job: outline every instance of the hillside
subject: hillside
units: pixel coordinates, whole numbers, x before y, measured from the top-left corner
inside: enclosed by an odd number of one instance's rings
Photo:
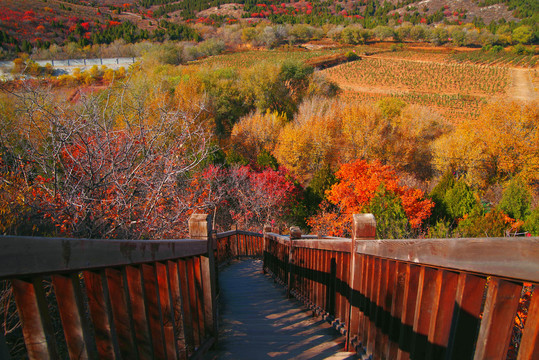
[[[70,0],[66,1],[52,0],[1,0],[0,5],[0,40],[4,51],[29,52],[35,47],[48,47],[52,44],[63,44],[67,42],[78,42],[82,46],[99,43],[109,43],[118,38],[131,42],[146,39],[161,40],[173,30],[160,22],[202,24],[216,26],[240,22],[254,23],[266,20],[279,24],[292,24],[303,23],[319,26],[326,24],[344,25],[358,23],[369,29],[377,25],[396,25],[408,22],[414,24],[463,24],[473,22],[477,27],[493,22],[519,21],[518,17],[526,19],[530,25],[534,24],[532,17],[538,17],[537,3],[529,0],[462,0],[450,1],[438,0],[413,0],[382,2],[378,0],[343,1],[339,2],[319,1],[301,1],[295,2],[239,0],[234,3],[226,0],[214,0],[210,2],[195,0],[104,0],[96,1]],[[195,37],[183,35],[175,37],[179,40]]]

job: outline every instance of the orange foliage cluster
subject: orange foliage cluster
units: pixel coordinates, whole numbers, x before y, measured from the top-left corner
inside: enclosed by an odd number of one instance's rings
[[[421,190],[399,185],[399,179],[393,169],[387,165],[383,165],[378,161],[370,163],[364,160],[359,160],[355,162],[343,165],[335,175],[340,180],[328,191],[328,200],[348,213],[358,213],[363,211],[369,204],[381,184],[385,185],[386,189],[398,195],[401,201],[412,228],[418,228],[424,220],[430,216],[431,210],[434,205],[431,200],[422,199],[424,194]]]
[[[382,184],[387,190],[397,195],[400,199],[410,225],[414,229],[418,229],[424,220],[430,216],[434,203],[429,199],[424,199],[423,191],[399,184],[399,179],[392,167],[376,161],[370,163],[364,160],[359,160],[351,163],[342,165],[336,174],[338,182],[327,191],[327,199],[329,203],[323,203],[320,213],[308,220],[308,224],[317,232],[333,236],[350,236],[351,222],[351,214],[367,211],[371,201]],[[336,211],[331,205],[336,207]]]

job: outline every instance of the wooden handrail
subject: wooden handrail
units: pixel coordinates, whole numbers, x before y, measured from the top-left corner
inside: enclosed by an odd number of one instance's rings
[[[539,283],[539,237],[506,238],[462,238],[438,239],[388,240],[356,241],[356,249],[357,253],[395,260],[454,270],[523,281]]]
[[[190,239],[153,241],[143,240],[108,240],[32,237],[0,236],[0,253],[2,257],[0,264],[0,279],[32,275],[48,275],[56,273],[97,269],[101,268],[133,265],[150,262],[163,261],[199,255],[207,253],[207,241]]]
[[[217,341],[217,264],[241,256],[262,256],[262,234],[236,230],[220,234],[212,234],[210,215],[193,215],[189,221],[190,239],[151,241],[84,239],[0,236],[0,280],[7,280],[11,285],[26,346],[27,356],[31,359],[53,359],[69,357],[73,359],[122,358],[195,359]],[[9,359],[9,339],[0,331],[0,359]],[[59,313],[60,319],[54,319],[51,309]],[[61,333],[54,327],[61,321]]]
[[[373,215],[354,215],[353,239],[301,237],[297,239],[271,233],[265,233],[264,269],[287,287],[289,293],[302,301],[328,320],[347,337],[347,346],[375,359],[505,359],[511,340],[521,336],[522,340],[512,345],[518,348],[518,359],[536,359],[539,351],[539,238],[498,238],[375,240],[375,221]],[[517,310],[523,289],[532,291],[527,283],[535,284],[528,312],[528,320],[517,336],[512,335]]]

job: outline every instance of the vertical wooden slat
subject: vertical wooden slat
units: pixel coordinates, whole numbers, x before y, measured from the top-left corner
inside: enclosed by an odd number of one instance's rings
[[[411,355],[413,359],[425,359],[427,350],[428,336],[431,319],[437,312],[437,305],[435,301],[436,292],[436,288],[441,285],[441,278],[437,278],[437,270],[429,267],[421,267],[415,313],[413,329],[414,333],[411,350]]]
[[[519,349],[518,360],[530,360],[539,359],[539,287],[536,285],[528,311],[522,338]]]
[[[95,337],[99,358],[113,359],[120,358],[119,346],[117,340],[116,332],[114,325],[106,277],[104,273],[100,274],[93,272],[87,271],[83,274],[85,282],[90,313],[94,329]]]
[[[522,285],[497,278],[492,277],[488,284],[487,295],[477,342],[474,359],[505,359],[509,344],[514,319],[519,302]]]
[[[205,320],[204,305],[204,298],[202,278],[201,269],[201,261],[200,256],[194,257],[195,290],[198,314],[200,339],[201,343],[202,343],[206,336]]]
[[[297,254],[297,264],[299,268],[299,275],[298,273],[299,281],[299,290],[298,290],[302,296],[305,296],[305,260],[304,258],[305,248],[299,248]]]
[[[365,331],[365,314],[363,313],[366,304],[365,293],[365,288],[367,276],[366,271],[366,259],[357,255],[357,243],[364,240],[373,240],[376,236],[376,222],[373,214],[353,214],[351,248],[350,252],[351,256],[350,260],[351,268],[350,282],[352,284],[351,294],[355,292],[357,300],[357,305],[359,308],[356,313],[357,317],[353,316],[354,311],[351,311],[351,322],[357,321],[358,326],[352,324],[350,328],[357,328],[357,333],[362,347],[366,344]],[[360,268],[359,279],[356,280],[357,273]],[[350,296],[351,301],[352,303],[352,296]],[[352,337],[348,336],[349,340]]]
[[[182,303],[184,326],[185,338],[188,355],[192,354],[194,350],[195,346],[195,338],[193,325],[194,323],[192,312],[189,280],[188,261],[187,259],[179,259],[178,262],[178,271],[180,283],[180,294],[182,298]]]
[[[126,272],[127,285],[130,297],[132,317],[136,340],[136,344],[138,348],[139,355],[141,359],[150,359],[154,358],[152,340],[148,324],[147,311],[143,292],[141,268],[132,266],[127,266],[125,270]]]
[[[115,269],[107,268],[105,272],[107,280],[109,296],[119,347],[122,358],[136,359],[138,356],[138,352],[135,346],[130,319],[129,315],[125,289],[121,272]]]
[[[173,310],[175,329],[175,337],[177,353],[180,360],[186,360],[188,355],[187,350],[185,335],[184,317],[183,312],[180,280],[178,263],[171,261],[167,261],[167,268],[170,292],[170,300]]]
[[[161,311],[159,291],[158,287],[156,270],[153,265],[143,264],[142,269],[143,281],[145,300],[149,326],[152,342],[154,354],[156,358],[164,359],[166,356],[164,331]]]
[[[197,306],[198,307],[195,275],[195,263],[194,258],[189,258],[187,261],[187,271],[188,277],[189,295],[190,299],[189,299],[194,341],[195,347],[197,347],[201,344],[200,329],[199,314]]]
[[[352,339],[359,334],[360,313],[361,293],[362,264],[362,256],[356,253],[355,249],[352,244],[352,251],[350,255],[350,313],[347,340],[347,346],[349,346]]]
[[[375,316],[376,336],[374,345],[374,349],[375,359],[380,359],[382,356],[384,337],[382,326],[383,325],[384,311],[383,302],[387,293],[387,259],[380,259],[376,263],[376,267],[379,268],[375,274],[376,278],[375,278],[378,288],[375,295],[376,303],[376,312]]]
[[[379,259],[371,256],[369,260],[369,286],[367,290],[367,298],[369,302],[368,321],[367,350],[367,355],[374,355],[374,347],[376,339],[376,298],[378,291],[378,282],[380,278],[380,272]]]
[[[410,350],[413,339],[413,329],[419,281],[420,267],[416,265],[406,264],[406,278],[403,302],[402,323],[399,339],[399,347],[397,355],[397,360],[406,360],[410,358]]]
[[[89,325],[85,315],[86,311],[84,307],[80,280],[77,273],[73,273],[67,276],[59,275],[52,276],[52,282],[53,284],[65,338],[69,355],[71,359],[97,359],[97,349],[93,337],[90,333]]]
[[[166,357],[168,359],[177,359],[177,354],[175,336],[175,331],[174,316],[170,299],[169,283],[167,273],[167,268],[165,264],[158,262],[154,264],[157,278],[157,285],[159,296],[159,300],[161,312],[161,318],[164,334]]]
[[[331,293],[333,280],[332,276],[333,264],[330,252],[321,250],[320,255],[322,260],[317,264],[319,269],[320,279],[318,283],[317,292],[318,290],[319,306],[323,309],[325,309],[328,313],[332,313],[333,298]]]
[[[391,313],[389,325],[389,343],[387,355],[386,359],[393,359],[397,358],[399,335],[400,337],[401,323],[401,318],[403,311],[403,303],[406,278],[406,264],[398,261],[395,265],[393,287],[393,298],[391,306]]]
[[[324,298],[325,292],[323,295],[322,291],[324,282],[328,280],[323,276],[324,270],[324,257],[322,251],[317,251],[314,249],[310,249],[309,267],[312,271],[311,282],[311,291],[310,298],[313,302],[317,306],[323,309],[322,300]]]
[[[201,256],[201,275],[203,290],[203,296],[205,327],[206,332],[208,336],[217,338],[218,334],[217,323],[216,293],[215,274],[214,262],[211,257]]]
[[[347,297],[349,294],[348,287],[345,285],[349,285],[349,253],[341,253],[341,302],[340,306],[341,310],[341,314],[340,316],[342,322],[347,324],[349,321],[349,305]]]
[[[371,271],[369,266],[370,260],[370,256],[366,255],[362,255],[362,265],[363,269],[362,271],[361,286],[362,300],[360,318],[360,324],[359,328],[360,338],[362,345],[365,351],[366,351],[367,342],[368,338],[369,320],[368,316],[370,307],[369,302],[368,295],[370,283],[370,275],[369,271]]]
[[[381,292],[380,302],[382,314],[380,326],[382,331],[382,341],[380,347],[380,357],[387,359],[389,346],[389,326],[392,303],[394,299],[395,266],[396,267],[395,262],[388,260],[385,265],[383,270],[384,274],[383,278],[384,282],[383,292]]]
[[[458,280],[455,303],[455,307],[448,345],[447,359],[456,360],[472,358],[475,350],[475,343],[477,338],[479,326],[482,301],[485,289],[486,279],[481,277],[464,273],[461,273]]]
[[[334,255],[336,259],[336,278],[335,293],[336,291],[335,298],[336,318],[343,322],[345,321],[342,311],[343,308],[342,303],[342,294],[343,290],[341,288],[343,276],[343,258],[341,252],[335,252]]]
[[[457,288],[458,278],[458,273],[449,271],[439,270],[437,274],[435,301],[437,305],[437,312],[432,316],[429,328],[427,358],[435,360],[444,358],[448,344],[450,333]]]
[[[370,345],[370,353],[373,354],[374,358],[379,358],[378,353],[378,347],[381,341],[381,333],[380,329],[378,325],[379,321],[378,317],[379,311],[379,303],[381,287],[382,271],[382,259],[376,257],[374,258],[373,269],[374,269],[372,281],[371,300],[370,318],[371,320],[370,325],[371,325],[369,333],[370,333],[370,340],[368,344],[368,348]]]
[[[49,315],[41,278],[37,277],[32,282],[28,282],[17,279],[12,279],[12,285],[15,301],[22,324],[22,331],[28,355],[30,359],[57,359],[59,356],[51,320]]]

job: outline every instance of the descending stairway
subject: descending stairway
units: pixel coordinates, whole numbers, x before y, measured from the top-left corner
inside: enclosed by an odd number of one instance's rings
[[[344,352],[344,337],[323,320],[315,317],[295,300],[287,299],[285,291],[270,278],[262,273],[262,262],[258,260],[245,260],[228,265],[219,275],[220,291],[220,331],[218,344],[213,351],[205,355],[205,359],[252,359],[256,360],[269,359],[356,359],[354,353]]]

